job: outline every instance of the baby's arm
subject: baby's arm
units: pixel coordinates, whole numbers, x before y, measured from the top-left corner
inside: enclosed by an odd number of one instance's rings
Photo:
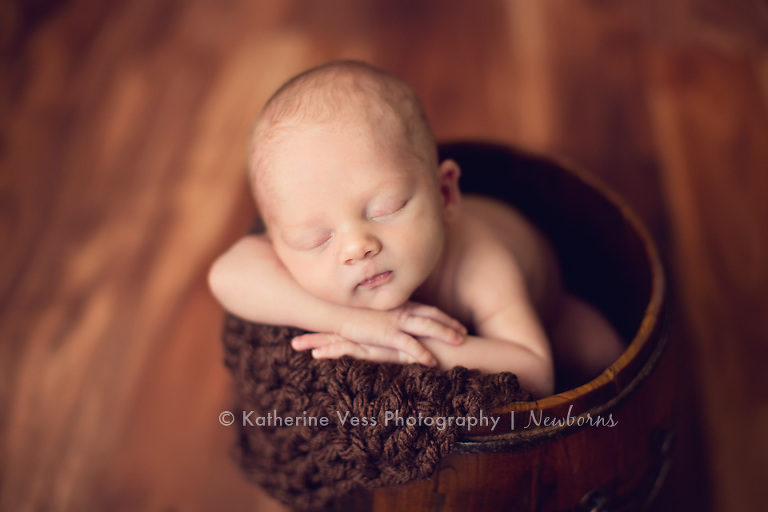
[[[306,330],[332,334],[352,341],[370,346],[378,360],[391,360],[397,362],[419,362],[429,365],[435,365],[434,357],[415,337],[427,337],[455,344],[463,342],[464,327],[436,308],[410,302],[389,312],[343,306],[322,300],[301,288],[277,257],[267,237],[262,235],[251,235],[240,240],[214,263],[209,274],[209,284],[213,293],[225,309],[240,317],[254,322],[298,327]],[[393,350],[378,349],[377,347],[386,347]],[[323,356],[322,351],[315,355]]]
[[[538,343],[530,343],[533,338],[525,338],[521,331],[527,330],[525,324],[530,324],[529,319],[518,322],[513,319],[519,314],[512,308],[505,312],[500,312],[491,323],[499,325],[491,329],[488,325],[482,330],[483,336],[467,336],[462,346],[448,346],[430,339],[422,340],[425,346],[435,355],[440,369],[447,370],[457,365],[478,369],[486,373],[494,373],[508,371],[516,374],[522,387],[530,392],[537,398],[551,395],[554,389],[554,372],[550,350],[538,348]],[[516,332],[515,327],[523,329]],[[500,332],[495,329],[500,328]]]
[[[554,391],[554,368],[550,344],[530,298],[526,280],[513,254],[504,246],[490,239],[479,237],[474,240],[473,248],[467,252],[457,278],[457,292],[472,315],[478,337],[469,337],[461,347],[440,347],[428,340],[424,342],[439,361],[440,367],[449,368],[456,364],[480,369],[486,372],[510,371],[516,374],[522,386],[538,397],[548,396]]]
[[[522,386],[538,397],[548,396],[554,391],[554,371],[550,344],[529,298],[524,277],[511,254],[504,248],[494,244],[478,244],[468,257],[472,264],[464,265],[457,278],[457,292],[472,313],[478,336],[468,336],[461,346],[448,345],[430,337],[418,338],[434,355],[441,370],[448,370],[458,365],[490,373],[509,371],[516,374]],[[349,341],[338,335],[313,334],[295,339],[294,347],[298,349],[314,348],[322,351],[315,356],[333,358],[345,355],[372,360],[395,360],[397,350],[370,347]]]

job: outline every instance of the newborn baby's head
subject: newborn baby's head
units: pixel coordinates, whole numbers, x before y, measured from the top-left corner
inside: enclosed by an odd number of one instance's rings
[[[438,165],[435,143],[420,102],[409,86],[397,78],[361,62],[335,62],[311,69],[284,84],[266,104],[255,125],[249,157],[251,186],[275,251],[295,280],[310,293],[337,304],[386,310],[402,305],[436,268],[444,248],[446,223],[458,208],[458,167],[451,160]]]

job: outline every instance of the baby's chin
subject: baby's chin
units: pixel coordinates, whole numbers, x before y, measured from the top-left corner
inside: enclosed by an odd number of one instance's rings
[[[360,307],[366,307],[370,309],[384,311],[391,310],[399,307],[404,305],[407,301],[407,299],[405,300],[375,301],[374,301],[369,305]]]
[[[352,296],[345,300],[339,300],[339,297],[325,299],[344,306],[363,308],[384,311],[395,309],[405,304],[410,299],[410,295],[404,296],[404,294],[388,293],[380,293],[378,294],[371,294],[371,296]]]

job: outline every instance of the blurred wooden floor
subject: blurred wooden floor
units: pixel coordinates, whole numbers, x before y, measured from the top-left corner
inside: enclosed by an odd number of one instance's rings
[[[0,477],[0,511],[164,510],[280,510],[242,480],[228,457],[233,431],[219,425],[217,414],[228,407],[230,388],[218,339],[221,312],[203,285],[208,264],[247,227],[253,214],[243,178],[245,144],[251,121],[272,90],[290,75],[331,58],[363,58],[403,76],[422,96],[439,138],[491,138],[566,157],[603,179],[629,200],[651,227],[669,264],[676,307],[674,337],[679,375],[678,457],[660,510],[756,511],[768,501],[768,371],[768,200],[768,8],[762,0],[543,1],[309,0],[272,1],[0,0]]]

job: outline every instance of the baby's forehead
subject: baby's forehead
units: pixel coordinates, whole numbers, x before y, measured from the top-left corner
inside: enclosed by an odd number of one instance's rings
[[[370,177],[378,181],[392,181],[424,172],[425,163],[406,141],[397,144],[389,138],[361,135],[358,139],[341,134],[332,143],[330,134],[326,145],[323,132],[334,130],[329,126],[311,130],[298,131],[273,138],[267,148],[260,152],[259,161],[254,178],[253,185],[261,190],[274,192],[276,188],[287,186],[294,188],[305,188],[309,177],[322,183],[337,181],[356,183],[358,176]],[[341,149],[315,152],[311,149],[323,145],[335,149],[340,146],[339,140],[343,141]],[[303,144],[310,138],[305,136],[307,131],[314,133],[310,144]]]
[[[334,151],[327,161],[320,155],[313,153],[298,155],[301,151],[301,139],[292,140],[289,136],[281,145],[280,139],[274,139],[268,153],[264,155],[252,182],[253,191],[259,206],[277,213],[294,207],[306,196],[313,197],[316,192],[321,191],[323,201],[331,202],[351,197],[363,198],[376,196],[378,192],[386,193],[397,188],[409,188],[417,185],[420,176],[432,176],[431,167],[411,150],[371,143],[370,151],[364,151],[361,159],[336,159]]]
[[[260,177],[265,180],[284,171],[284,164],[294,156],[304,151],[304,142],[310,140],[314,144],[322,145],[325,140],[340,139],[348,143],[347,148],[352,152],[363,146],[372,159],[383,160],[396,160],[409,169],[413,167],[409,162],[424,159],[404,133],[396,127],[390,126],[385,123],[374,123],[362,116],[339,116],[335,119],[319,122],[303,119],[285,119],[263,126],[254,136],[255,140],[252,146],[251,160],[252,178]]]

